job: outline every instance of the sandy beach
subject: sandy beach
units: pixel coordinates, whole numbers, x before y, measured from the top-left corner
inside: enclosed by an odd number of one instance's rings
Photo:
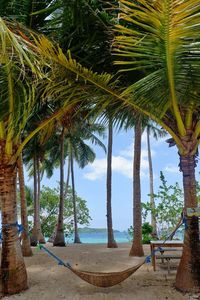
[[[66,268],[57,264],[54,260],[45,253],[37,248],[33,248],[34,256],[29,258],[25,258],[28,274],[29,289],[17,295],[6,297],[4,299],[12,300],[16,299],[23,300],[59,300],[63,299],[70,300],[142,300],[150,299],[155,300],[185,300],[200,299],[200,295],[184,295],[178,292],[173,286],[176,272],[172,262],[170,275],[165,267],[161,267],[160,263],[155,273],[153,270],[151,264],[145,264],[130,277],[120,284],[109,288],[101,288],[95,287],[83,281]],[[46,246],[65,261],[69,261],[72,265],[84,270],[99,271],[118,271],[123,270],[137,264],[141,259],[128,256],[130,244],[119,244],[119,248],[115,249],[107,249],[105,244],[84,244],[76,245],[70,244],[63,248],[53,247],[49,244]],[[145,253],[148,254],[150,250],[149,245],[144,245]]]

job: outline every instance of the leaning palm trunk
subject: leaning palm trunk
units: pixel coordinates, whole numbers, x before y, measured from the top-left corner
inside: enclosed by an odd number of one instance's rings
[[[74,219],[74,243],[81,243],[78,231],[77,217],[76,200],[75,189],[74,172],[73,160],[73,156],[71,153],[70,161],[71,167],[71,171],[72,187],[72,191],[73,203]]]
[[[58,220],[57,225],[56,232],[53,244],[55,246],[65,246],[64,227],[63,221],[64,207],[64,132],[64,127],[62,130],[60,142],[60,149],[61,147],[60,156],[60,194],[59,209]]]
[[[116,248],[118,247],[116,242],[114,238],[113,228],[112,221],[112,205],[111,201],[112,195],[112,149],[113,137],[113,133],[112,122],[110,118],[109,122],[108,131],[108,145],[107,164],[107,222],[108,238],[107,247],[110,248]]]
[[[152,236],[153,235],[156,239],[157,237],[157,227],[155,213],[155,208],[154,193],[153,176],[153,172],[152,159],[151,154],[150,137],[150,130],[148,126],[147,127],[147,143],[148,153],[149,171],[150,189],[150,202],[152,211],[151,212],[151,225],[153,228]]]
[[[134,152],[133,173],[133,229],[134,227],[133,241],[131,249],[129,255],[132,256],[143,256],[144,254],[143,248],[142,245],[142,229],[141,208],[141,196],[140,179],[140,175],[141,153],[141,138],[142,134],[141,121],[139,118],[136,122],[135,129],[135,135]]]
[[[196,291],[200,291],[200,248],[199,229],[198,218],[193,217],[191,218],[186,218],[185,231],[184,241],[183,252],[182,258],[178,268],[176,279],[176,287],[181,290],[186,292],[191,290]],[[193,208],[197,207],[196,187],[195,172],[196,161],[194,155],[187,155],[185,156],[180,156],[180,170],[182,171],[183,175],[184,198],[185,208]]]
[[[23,228],[22,234],[21,237],[22,250],[23,256],[24,256],[28,257],[33,255],[30,245],[29,229],[28,224],[27,207],[25,191],[24,174],[23,167],[23,163],[22,154],[21,154],[18,161],[18,173],[20,190],[21,208],[21,221]]]
[[[2,245],[1,268],[1,274],[2,288],[3,294],[14,294],[19,292],[27,288],[27,275],[21,249],[19,237],[16,235],[18,234],[17,227],[13,225],[17,223],[17,214],[16,191],[16,165],[9,165],[9,159],[11,158],[1,154],[0,159],[0,198],[2,210],[2,228],[3,240]],[[0,149],[0,153],[4,153],[4,146],[1,142]]]

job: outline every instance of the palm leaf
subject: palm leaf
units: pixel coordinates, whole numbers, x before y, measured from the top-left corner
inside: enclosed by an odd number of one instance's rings
[[[200,75],[199,76],[200,58],[200,38],[199,34],[200,26],[200,13],[199,15],[200,3],[196,0],[179,0],[175,1],[169,0],[144,1],[144,0],[133,1],[120,0],[120,12],[119,17],[122,24],[116,25],[116,30],[118,34],[115,39],[114,50],[115,55],[123,57],[123,60],[117,60],[115,63],[123,67],[122,71],[140,71],[143,78],[135,83],[124,92],[123,96],[132,94],[134,98],[134,103],[143,109],[151,111],[153,115],[161,117],[165,124],[169,124],[169,118],[174,117],[175,121],[173,131],[181,137],[187,135],[187,128],[195,127],[198,121],[196,117],[194,123],[192,123],[191,110],[199,109]]]

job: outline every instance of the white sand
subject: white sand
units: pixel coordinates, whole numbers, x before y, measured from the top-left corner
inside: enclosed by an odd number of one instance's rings
[[[53,259],[43,252],[34,248],[34,257],[24,259],[27,267],[29,282],[29,289],[19,294],[3,298],[10,300],[18,299],[21,300],[58,300],[62,299],[71,300],[144,300],[167,300],[200,299],[197,295],[184,295],[175,290],[173,286],[176,271],[172,270],[169,276],[166,269],[160,268],[155,272],[152,269],[151,264],[144,265],[130,277],[120,284],[109,288],[101,288],[95,287],[83,281],[66,268],[58,265]],[[68,245],[63,248],[47,246],[51,250],[63,259],[81,269],[95,271],[117,271],[122,270],[137,264],[140,258],[133,258],[128,256],[130,244],[119,244],[119,248],[115,249],[107,249],[106,245],[98,244],[94,245],[84,244],[78,245]],[[150,247],[145,245],[145,252],[149,254]]]

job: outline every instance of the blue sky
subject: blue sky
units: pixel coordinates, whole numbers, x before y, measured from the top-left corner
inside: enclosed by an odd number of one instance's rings
[[[132,130],[127,132],[123,131],[114,133],[113,150],[113,163],[112,167],[113,171],[112,189],[113,229],[125,230],[132,225],[133,214],[132,179],[133,151],[134,132]],[[93,164],[89,165],[82,170],[75,166],[75,181],[77,194],[81,197],[86,200],[92,219],[89,227],[106,228],[106,156],[103,150],[97,147],[93,147],[96,153],[96,159]],[[179,171],[178,166],[179,161],[176,147],[169,148],[167,143],[164,141],[168,138],[166,137],[157,141],[151,137],[151,142],[154,176],[154,191],[156,192],[160,183],[159,177],[160,171],[163,171],[169,184],[173,184],[177,181],[182,185],[182,175]],[[149,186],[149,174],[147,152],[146,134],[144,131],[142,138],[141,178],[142,201],[145,202],[148,200]],[[42,184],[53,188],[58,186],[59,178],[59,170],[57,169],[51,179],[43,178]],[[33,186],[32,180],[28,180],[26,175],[26,184]],[[107,145],[107,139],[103,142]],[[67,169],[66,164],[64,169]],[[197,166],[197,173],[199,169]]]

